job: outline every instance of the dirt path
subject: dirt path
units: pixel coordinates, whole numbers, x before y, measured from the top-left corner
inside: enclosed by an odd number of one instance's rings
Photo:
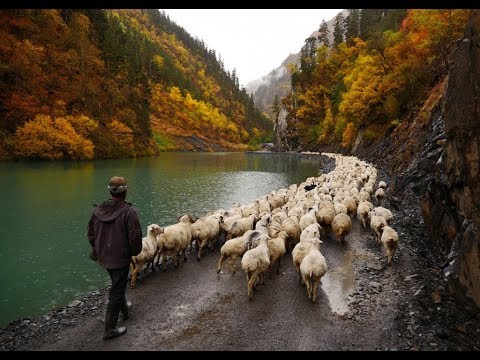
[[[308,301],[305,287],[300,285],[289,253],[283,258],[282,273],[266,279],[266,285],[258,287],[252,302],[247,301],[245,276],[242,271],[233,276],[226,267],[221,275],[215,272],[218,259],[219,245],[198,263],[191,253],[188,261],[175,270],[169,265],[168,271],[149,274],[138,281],[137,289],[127,290],[127,297],[133,301],[132,317],[126,322],[128,329],[127,335],[105,342],[101,338],[103,326],[101,314],[96,317],[86,316],[62,330],[46,336],[39,336],[23,344],[19,349],[54,350],[364,350],[402,348],[409,346],[402,338],[398,337],[394,319],[398,300],[393,292],[395,285],[391,283],[394,269],[383,269],[379,250],[368,237],[371,232],[361,228],[358,221],[354,219],[354,227],[345,244],[339,246],[331,238],[323,242],[322,251],[327,260],[329,271],[325,276],[315,305]],[[369,287],[373,289],[368,306],[357,306],[362,303],[359,296],[348,296],[354,293],[358,295],[363,292],[368,296]],[[354,269],[362,269],[366,263],[368,271],[359,271]]]

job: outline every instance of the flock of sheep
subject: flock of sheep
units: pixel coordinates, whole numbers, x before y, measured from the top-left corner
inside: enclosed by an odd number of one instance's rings
[[[185,262],[187,249],[194,241],[197,249],[197,261],[201,259],[203,248],[208,245],[211,251],[221,235],[225,234],[225,243],[221,246],[217,272],[221,273],[223,264],[227,259],[232,273],[236,273],[236,262],[239,257],[247,279],[247,294],[250,301],[253,297],[253,289],[258,282],[264,283],[264,277],[267,270],[271,271],[275,265],[279,274],[281,260],[287,251],[291,252],[294,265],[299,277],[299,281],[306,286],[309,300],[315,303],[320,279],[328,270],[327,263],[320,250],[320,245],[330,237],[341,244],[352,229],[352,218],[359,218],[364,228],[369,225],[377,242],[383,246],[387,260],[387,265],[391,264],[399,239],[395,230],[389,226],[393,218],[391,211],[381,206],[387,184],[382,180],[377,184],[377,170],[371,165],[355,157],[323,153],[325,155],[335,159],[336,167],[331,173],[309,178],[304,182],[274,191],[246,205],[237,203],[229,210],[220,209],[195,220],[189,214],[181,216],[176,224],[163,227],[153,224],[147,226],[147,236],[143,238],[143,248],[139,255],[132,257],[131,266],[131,287],[135,287],[138,272],[146,265],[154,269],[154,263],[161,264],[166,271],[168,255],[176,268],[179,264],[179,257],[183,255]],[[374,207],[372,203],[373,198],[378,206]]]

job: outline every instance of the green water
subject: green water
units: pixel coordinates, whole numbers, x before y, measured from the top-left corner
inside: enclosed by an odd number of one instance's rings
[[[98,203],[109,197],[107,186],[108,179],[115,175],[127,177],[129,188],[127,198],[138,210],[144,234],[147,225],[154,223],[164,226],[174,223],[179,214],[190,213],[199,217],[207,211],[221,208],[228,209],[236,202],[247,203],[258,197],[293,183],[299,183],[308,177],[317,175],[321,163],[317,160],[309,160],[286,154],[216,153],[164,153],[157,157],[87,162],[56,162],[0,163],[0,188],[3,204],[0,210],[0,285],[0,327],[17,318],[32,317],[64,305],[90,291],[101,288],[109,284],[108,274],[88,258],[89,246],[86,236],[86,228],[94,202]]]

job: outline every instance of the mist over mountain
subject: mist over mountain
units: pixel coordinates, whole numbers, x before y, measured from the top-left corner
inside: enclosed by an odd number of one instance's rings
[[[270,115],[271,113],[271,108],[276,95],[280,99],[288,94],[291,89],[290,75],[288,69],[288,64],[299,65],[300,59],[300,50],[299,52],[290,54],[287,58],[282,61],[281,65],[260,78],[249,82],[245,87],[248,93],[253,94],[254,101],[257,107],[262,111]],[[334,25],[338,14],[336,16],[326,22],[328,29],[328,38],[330,45],[333,41]],[[319,33],[318,29],[316,29],[306,38],[318,37]],[[349,14],[346,9],[339,13],[345,17]],[[317,39],[317,45],[319,45],[319,41]]]

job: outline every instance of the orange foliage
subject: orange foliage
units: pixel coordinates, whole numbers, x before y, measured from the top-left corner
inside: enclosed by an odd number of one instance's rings
[[[71,124],[65,118],[57,118],[53,120],[47,115],[37,115],[34,120],[27,122],[16,130],[14,138],[14,151],[15,155],[22,158],[52,160],[73,159],[92,159],[94,154],[94,147],[91,141],[86,139],[77,133]]]
[[[349,122],[344,132],[343,133],[341,146],[347,148],[347,147],[351,147],[356,136],[356,131],[352,122]]]
[[[135,156],[135,148],[132,130],[126,125],[115,119],[114,119],[106,125],[106,133],[109,134],[108,140],[112,154],[118,155],[114,157],[128,157]]]

